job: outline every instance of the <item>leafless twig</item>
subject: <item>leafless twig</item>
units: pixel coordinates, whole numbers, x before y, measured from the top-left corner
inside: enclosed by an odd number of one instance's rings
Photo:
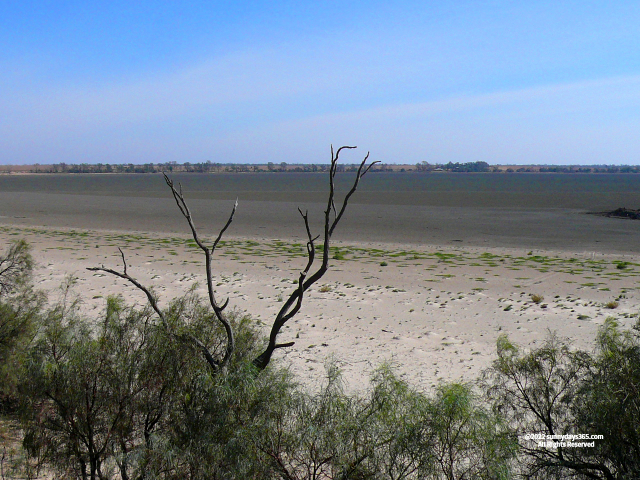
[[[258,369],[264,369],[269,363],[273,352],[277,349],[293,346],[295,342],[277,343],[277,338],[283,326],[298,313],[302,305],[304,293],[325,274],[329,266],[330,242],[333,232],[342,218],[351,197],[356,190],[360,180],[376,162],[366,165],[370,153],[365,156],[358,169],[356,176],[350,190],[346,195],[338,212],[335,206],[335,186],[334,182],[340,153],[343,149],[353,149],[357,147],[345,146],[338,149],[334,154],[333,145],[331,151],[332,156],[329,175],[329,195],[324,217],[324,240],[321,265],[312,275],[308,276],[315,260],[315,242],[320,236],[312,237],[306,212],[299,211],[303,218],[307,234],[307,244],[308,260],[305,269],[301,272],[296,290],[291,294],[278,313],[272,326],[267,347],[253,362]]]
[[[182,187],[179,183],[177,190],[173,181],[163,172],[164,177],[167,184],[170,188],[177,205],[182,214],[188,222],[194,240],[205,255],[206,267],[206,277],[209,301],[217,319],[224,327],[227,339],[227,345],[225,350],[225,354],[220,364],[221,367],[225,367],[228,363],[235,348],[235,339],[233,330],[228,320],[223,313],[229,302],[228,297],[222,305],[218,305],[213,287],[212,264],[212,256],[223,235],[228,228],[232,221],[238,205],[238,200],[236,199],[234,206],[226,223],[219,233],[211,248],[208,248],[200,239],[187,204],[182,193]]]
[[[123,273],[103,266],[99,267],[88,267],[87,270],[92,271],[98,271],[105,272],[123,279],[131,283],[145,294],[151,306],[161,320],[167,332],[172,333],[164,314],[158,305],[157,300],[152,291],[147,288],[127,273],[127,263],[122,249],[118,248],[122,257],[123,265]],[[206,360],[214,370],[220,369],[220,362],[217,361],[203,342],[195,336],[189,336],[189,339],[195,343],[201,351]]]

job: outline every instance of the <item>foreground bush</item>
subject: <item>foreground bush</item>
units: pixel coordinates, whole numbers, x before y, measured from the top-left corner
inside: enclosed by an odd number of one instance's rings
[[[192,343],[179,340],[195,330],[215,349],[222,332],[216,332],[199,301],[192,293],[173,302],[167,313],[172,330],[171,334],[157,324],[151,309],[138,309],[127,306],[119,298],[110,298],[101,319],[87,319],[79,315],[77,305],[66,298],[48,311],[39,334],[29,353],[20,387],[24,404],[25,448],[41,463],[70,478],[110,478],[116,473],[122,478],[145,478],[150,470],[170,478],[176,471],[182,477],[184,468],[200,479],[193,466],[207,458],[199,448],[214,449],[213,440],[228,447],[244,420],[243,414],[251,416],[259,405],[251,405],[251,377],[239,357],[228,375],[212,377]],[[258,336],[248,319],[231,317],[239,333],[238,337],[246,350],[255,350]],[[227,463],[236,453],[227,450],[224,455]],[[259,399],[267,402],[261,390]],[[212,432],[208,438],[203,432]]]
[[[345,394],[338,370],[330,365],[326,385],[314,394],[297,385],[285,370],[271,367],[260,373],[251,360],[263,344],[254,324],[243,315],[230,315],[237,333],[237,353],[224,373],[214,374],[191,341],[179,341],[196,329],[211,350],[224,347],[224,332],[216,330],[200,300],[191,294],[173,302],[166,314],[172,333],[156,323],[150,309],[131,308],[117,298],[110,298],[100,319],[84,319],[67,296],[47,312],[39,334],[30,350],[20,386],[24,409],[25,447],[39,463],[68,478],[118,478],[265,479],[272,478],[315,479],[507,478],[515,443],[497,417],[482,406],[468,385],[443,385],[433,398],[412,389],[385,367],[374,374],[369,394],[362,396]]]
[[[45,301],[44,295],[33,290],[31,279],[33,264],[28,245],[23,241],[18,241],[11,244],[6,251],[0,255],[0,412],[13,409],[16,401],[16,384],[18,380],[19,367],[35,333]]]
[[[520,447],[521,473],[527,478],[588,478],[615,479],[640,478],[640,346],[639,323],[633,330],[621,332],[615,320],[608,318],[599,331],[595,354],[570,349],[568,345],[551,336],[542,347],[525,353],[503,336],[498,340],[498,358],[485,377],[488,394],[495,410],[505,417],[514,431],[520,433]],[[589,442],[589,446],[552,445],[546,439],[555,438],[554,442],[568,441],[559,438],[564,435],[603,435],[602,439],[578,439],[573,442]],[[534,439],[525,437],[526,434],[535,435]]]

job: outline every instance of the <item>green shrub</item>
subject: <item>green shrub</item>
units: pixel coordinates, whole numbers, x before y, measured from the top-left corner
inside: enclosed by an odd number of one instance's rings
[[[31,282],[33,263],[27,242],[19,241],[11,244],[4,255],[0,255],[0,412],[7,409],[12,410],[16,403],[16,387],[20,371],[24,362],[24,358],[40,321],[41,311],[46,300],[45,296],[33,289]]]
[[[28,283],[31,278],[33,267],[33,260],[30,253],[30,247],[23,239],[10,244],[5,254],[0,255],[0,299],[13,293],[21,287]]]
[[[278,417],[279,423],[263,430],[267,435],[260,448],[274,461],[276,478],[342,478],[349,479],[372,478],[390,479],[459,478],[506,478],[510,470],[510,460],[515,452],[516,441],[494,415],[483,407],[469,386],[456,384],[441,386],[434,398],[414,390],[384,365],[372,377],[370,389],[365,396],[345,394],[339,371],[334,364],[329,364],[326,385],[316,394],[298,392],[294,398],[289,411]]]
[[[337,248],[330,248],[335,251],[334,252],[332,256],[333,259],[336,260],[345,260],[345,257],[343,252],[342,252]]]
[[[640,326],[636,325],[633,330],[621,332],[614,319],[606,319],[598,335],[596,351],[593,355],[583,351],[573,349],[553,336],[549,337],[543,346],[525,353],[503,336],[498,339],[498,358],[484,376],[487,398],[492,402],[494,410],[500,412],[520,437],[519,474],[528,478],[640,478],[640,396],[638,388],[640,384]],[[524,434],[558,435],[595,434],[604,436],[588,447],[567,447],[556,448],[525,437]]]
[[[530,297],[531,297],[531,301],[537,304],[540,304],[544,299],[545,298],[541,295],[535,294],[531,294]]]

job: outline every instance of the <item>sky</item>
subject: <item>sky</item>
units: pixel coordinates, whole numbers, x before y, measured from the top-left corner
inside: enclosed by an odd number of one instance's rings
[[[329,163],[331,145],[357,145],[345,161],[355,164],[370,150],[373,161],[408,164],[486,161],[491,164],[640,164],[640,1],[411,1],[306,1],[119,1],[0,1],[0,164],[216,162],[223,163]]]

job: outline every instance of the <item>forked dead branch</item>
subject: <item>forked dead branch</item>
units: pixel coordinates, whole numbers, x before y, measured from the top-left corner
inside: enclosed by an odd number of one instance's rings
[[[295,342],[278,343],[278,336],[283,326],[299,312],[306,292],[325,275],[329,267],[330,249],[330,241],[347,208],[349,201],[357,189],[361,179],[378,161],[367,164],[369,152],[360,164],[350,189],[346,194],[339,209],[335,206],[335,179],[339,157],[342,150],[357,148],[349,146],[344,146],[335,151],[331,146],[331,162],[329,172],[329,192],[324,217],[323,234],[314,236],[311,231],[308,213],[298,209],[303,220],[307,236],[307,263],[299,275],[297,286],[286,300],[274,319],[271,329],[268,343],[263,352],[253,360],[253,364],[260,370],[264,369],[269,363],[275,350],[293,346]],[[194,336],[189,337],[198,347],[213,370],[217,371],[227,366],[235,350],[235,339],[233,327],[225,312],[229,299],[219,304],[213,286],[212,257],[224,234],[232,222],[238,205],[237,200],[225,224],[210,248],[201,240],[186,201],[180,183],[176,186],[171,178],[163,173],[165,180],[171,191],[181,213],[187,221],[194,240],[205,256],[206,279],[209,302],[216,318],[224,328],[226,339],[226,347],[221,358],[216,358],[202,341]],[[126,280],[145,293],[150,304],[164,325],[168,328],[167,321],[154,293],[127,273],[127,266],[124,254],[120,250],[124,266],[122,273],[104,266],[88,268],[89,270],[106,272]],[[316,265],[317,240],[322,238],[320,265]]]

